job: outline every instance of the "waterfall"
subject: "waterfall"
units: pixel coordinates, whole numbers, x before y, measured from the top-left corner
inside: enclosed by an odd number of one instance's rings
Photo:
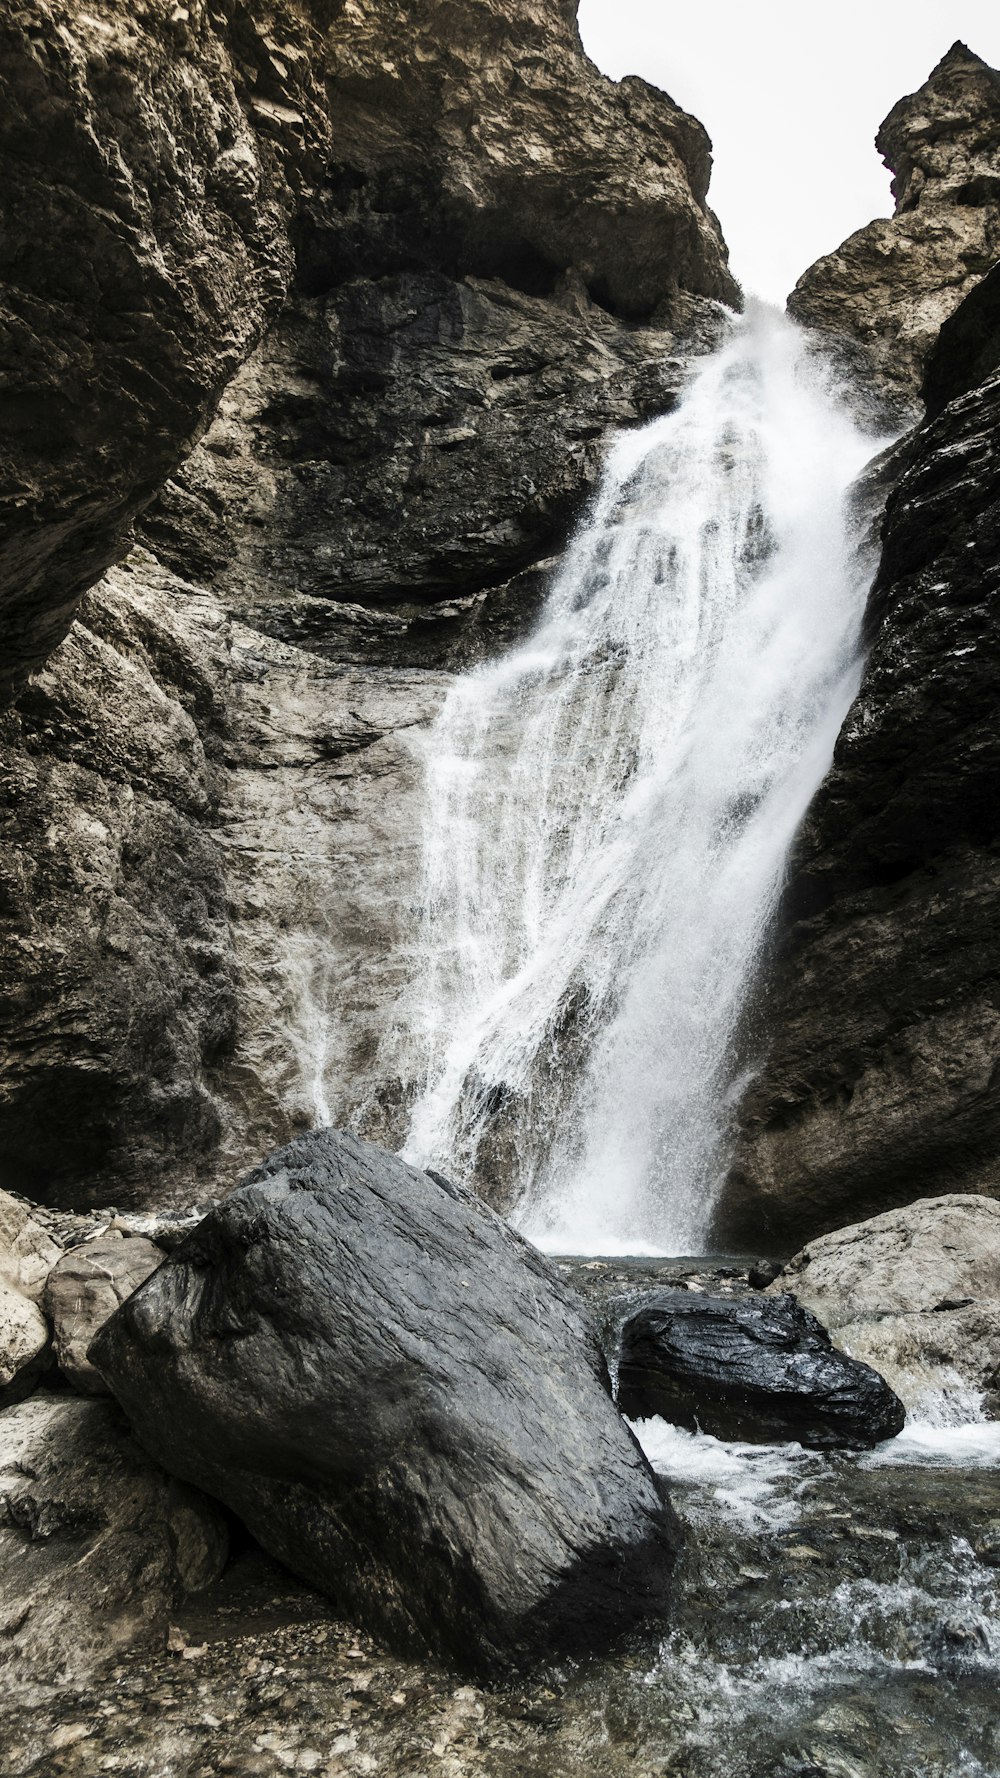
[[[614,441],[598,495],[562,563],[533,636],[506,657],[457,679],[428,738],[422,934],[408,1019],[419,1087],[405,1150],[410,1159],[485,1185],[536,1243],[559,1252],[700,1252],[725,1168],[738,1059],[737,1029],[772,920],[794,831],[823,776],[859,678],[859,632],[869,577],[844,507],[847,488],[875,449],[825,386],[822,365],[802,334],[778,313],[757,307],[696,370],[676,410]]]

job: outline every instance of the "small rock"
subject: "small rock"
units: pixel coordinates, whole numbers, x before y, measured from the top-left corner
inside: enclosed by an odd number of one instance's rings
[[[0,1406],[22,1400],[33,1389],[38,1378],[51,1361],[48,1326],[37,1305],[0,1277]]]
[[[748,1274],[748,1283],[755,1289],[763,1289],[770,1285],[781,1275],[783,1268],[780,1263],[770,1260],[760,1260],[751,1267]]]
[[[7,1192],[0,1191],[0,1277],[23,1295],[37,1303],[41,1297],[48,1274],[60,1257],[62,1250],[39,1221],[33,1217],[30,1206]]]
[[[143,1237],[127,1238],[110,1232],[65,1253],[49,1274],[43,1301],[54,1326],[54,1342],[57,1361],[64,1375],[82,1394],[108,1394],[107,1385],[87,1358],[87,1349],[106,1320],[166,1258],[162,1250]]]

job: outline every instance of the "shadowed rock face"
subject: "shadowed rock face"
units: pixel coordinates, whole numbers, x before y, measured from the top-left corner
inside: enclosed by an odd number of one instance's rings
[[[743,1301],[673,1289],[649,1298],[623,1326],[620,1345],[618,1399],[623,1411],[632,1419],[659,1415],[676,1424],[721,1438],[763,1443],[794,1439],[810,1448],[867,1447],[897,1434],[905,1423],[903,1406],[877,1372],[835,1350],[821,1323],[787,1296]]]
[[[323,1],[230,6],[195,0],[185,9],[139,8],[109,0],[82,7],[69,0],[13,0],[0,22],[0,178],[4,207],[0,265],[0,369],[4,390],[0,466],[7,489],[0,538],[0,702],[44,660],[69,627],[77,599],[123,549],[129,524],[197,439],[222,390],[281,302],[293,264],[288,232],[293,188],[314,170],[329,138],[329,121],[311,70],[319,49]],[[285,38],[293,41],[293,56],[278,54]]]
[[[141,547],[89,592],[78,622],[2,722],[0,773],[6,791],[0,889],[8,932],[0,956],[0,1180],[64,1202],[151,1200],[235,1175],[254,1156],[329,1115],[391,1141],[399,1135],[399,1086],[379,1058],[417,893],[419,734],[441,703],[449,669],[502,648],[533,620],[553,561],[598,475],[604,436],[670,404],[688,351],[711,343],[719,299],[736,298],[716,223],[704,203],[710,156],[702,127],[642,81],[608,82],[581,54],[572,6],[550,0],[450,4],[191,4],[187,21],[54,0],[4,21],[12,167],[4,191],[24,204],[7,236],[19,319],[10,372],[23,390],[5,436],[13,475],[31,494],[10,528],[11,667],[36,664],[66,628],[79,593],[123,546],[124,527],[143,506]],[[84,145],[63,182],[61,130]]]
[[[1000,980],[1000,827],[1000,644],[995,616],[1000,580],[1000,378],[961,393],[966,362],[946,354],[943,335],[935,373],[939,414],[903,445],[885,515],[883,554],[870,605],[870,653],[861,689],[838,741],[832,769],[809,812],[798,843],[786,906],[786,930],[759,1016],[768,1041],[762,1068],[743,1102],[741,1143],[719,1216],[728,1238],[791,1246],[860,1216],[946,1191],[1000,1195],[1000,1118],[996,1090]]]
[[[875,145],[893,174],[894,216],[869,223],[804,273],[789,299],[789,311],[801,322],[860,340],[884,386],[914,397],[930,350],[943,323],[1000,256],[1000,75],[961,43],[954,44],[918,92],[899,101],[880,127]]]
[[[348,1615],[395,1647],[482,1673],[605,1643],[618,1629],[663,1612],[678,1539],[677,1525],[641,1453],[608,1397],[603,1361],[580,1308],[553,1268],[474,1197],[350,1136],[324,1129],[277,1153],[191,1235],[105,1326],[89,1353],[130,1416],[141,1443],[177,1476],[197,1482],[234,1509],[268,1551],[329,1592]]]

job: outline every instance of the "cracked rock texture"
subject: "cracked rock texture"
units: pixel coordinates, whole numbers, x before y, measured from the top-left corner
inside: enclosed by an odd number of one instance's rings
[[[793,858],[783,933],[758,1009],[764,1059],[742,1103],[739,1151],[719,1211],[728,1239],[789,1247],[855,1218],[943,1192],[1000,1194],[1000,1117],[996,1090],[1000,1034],[1000,744],[996,716],[1000,685],[996,600],[1000,589],[1000,376],[966,391],[967,359],[948,352],[944,334],[935,366],[937,411],[898,451],[883,527],[883,551],[869,609],[870,652],[860,691],[838,740],[832,768],[807,815]]]
[[[930,351],[942,325],[1000,256],[1000,75],[961,43],[955,43],[918,91],[898,101],[880,127],[875,145],[893,173],[894,216],[875,219],[803,273],[789,299],[789,310],[799,321],[861,342],[886,388],[915,396]]]
[[[9,11],[0,30],[9,318],[0,347],[7,392],[3,445],[15,494],[2,536],[4,655],[14,685],[38,668],[1,721],[0,1182],[64,1204],[167,1201],[173,1188],[229,1183],[249,1160],[318,1121],[355,1119],[376,1138],[397,1135],[401,1089],[382,1053],[419,894],[419,734],[439,706],[452,668],[502,647],[536,612],[550,566],[597,477],[605,433],[661,409],[737,294],[705,195],[711,156],[702,126],[641,80],[610,83],[585,59],[566,0],[425,0],[406,9],[369,0],[195,0],[188,6],[46,3]]]
[[[942,1396],[955,1402],[957,1422],[967,1413],[969,1394],[980,1396],[988,1414],[1000,1413],[1000,1203],[978,1197],[951,1195],[920,1201],[819,1238],[794,1257],[768,1295],[788,1290],[826,1325],[837,1347],[879,1369],[913,1413]]]
[[[163,1644],[171,1610],[184,1595],[210,1585],[222,1571],[228,1545],[227,1529],[218,1508],[195,1489],[164,1475],[134,1444],[117,1404],[37,1392],[31,1399],[0,1412],[0,1676],[6,1688],[80,1684],[119,1650]]]

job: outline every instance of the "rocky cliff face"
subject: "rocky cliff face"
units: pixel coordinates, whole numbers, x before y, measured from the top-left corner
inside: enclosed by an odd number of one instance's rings
[[[607,82],[582,56],[572,7],[552,0],[387,6],[369,0],[235,1],[129,10],[105,0],[85,11],[18,7],[2,27],[10,257],[7,460],[18,492],[4,536],[6,649],[13,686],[48,657],[2,719],[4,945],[0,951],[0,1139],[7,1181],[68,1200],[164,1195],[174,1177],[213,1183],[316,1119],[354,1115],[367,1095],[369,1134],[392,1135],[394,1081],[379,1074],[378,1043],[398,988],[417,890],[417,738],[443,697],[449,668],[497,648],[536,611],[547,568],[596,478],[605,431],[660,410],[735,289],[705,196],[710,154],[702,127],[641,81]],[[141,512],[140,542],[98,585],[91,583],[122,551]]]
[[[861,342],[887,390],[915,396],[927,358],[941,327],[1000,255],[1000,75],[961,43],[955,43],[918,92],[899,101],[880,127],[875,145],[893,174],[894,217],[875,220],[804,272],[789,299],[789,311],[802,322]]]
[[[1000,285],[994,270],[955,309],[950,281],[933,301],[932,262],[916,253],[914,279],[898,290],[891,326],[904,331],[919,308],[925,329],[942,307],[949,316],[929,349],[922,391],[929,417],[880,466],[876,480],[889,490],[882,530],[882,554],[868,613],[869,654],[861,691],[839,738],[832,771],[810,810],[798,843],[779,950],[758,1010],[756,1036],[765,1059],[743,1104],[741,1143],[720,1216],[729,1239],[793,1242],[923,1195],[950,1192],[1000,1194],[1000,1132],[996,1088],[1000,1033],[999,866],[1000,754],[996,722],[1000,669],[994,602],[1000,582],[1000,376]],[[903,101],[889,119],[897,143],[911,131],[909,158],[899,155],[900,195],[923,201],[937,169],[978,170],[976,192],[1000,187],[1000,86],[996,75],[953,50],[915,100]],[[927,115],[950,92],[955,108],[936,136]],[[800,281],[799,292],[823,287],[828,261]],[[968,129],[957,127],[965,101],[973,108]],[[911,134],[920,116],[924,159]]]

